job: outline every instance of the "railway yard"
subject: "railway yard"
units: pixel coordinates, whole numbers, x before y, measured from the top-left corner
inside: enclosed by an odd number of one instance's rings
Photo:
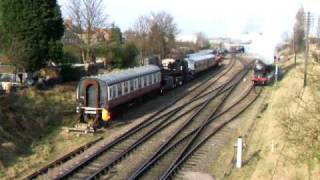
[[[258,86],[252,81],[255,69],[255,61],[250,54],[228,54],[220,64],[200,73],[191,81],[160,94],[144,97],[143,100],[127,103],[105,128],[99,128],[94,131],[73,131],[65,126],[53,134],[47,145],[37,145],[41,148],[51,148],[49,152],[35,151],[34,155],[22,159],[12,168],[18,168],[13,175],[3,176],[4,179],[141,179],[234,179],[262,178],[271,176],[291,178],[295,177],[291,172],[284,175],[277,168],[288,168],[280,164],[285,162],[286,156],[283,155],[283,141],[279,133],[284,112],[281,108],[284,103],[274,98],[280,93],[285,102],[293,101],[283,91],[296,85],[289,80],[293,75],[291,62],[287,61],[280,62],[285,74],[290,74],[277,86]],[[243,169],[235,168],[237,150],[235,143],[238,137],[244,138]],[[307,175],[316,178],[316,174],[310,175],[296,169],[297,176],[301,177]],[[70,84],[66,92],[74,94],[75,88]],[[68,118],[76,118],[75,113],[71,114]],[[71,100],[75,102],[76,96],[70,96]],[[280,160],[270,161],[277,156]],[[268,160],[260,158],[268,155]],[[269,119],[274,119],[269,125]],[[26,167],[23,161],[29,164]],[[281,113],[277,118],[276,113]],[[75,104],[69,104],[71,108]],[[262,167],[268,167],[264,171]]]
[[[119,118],[117,123],[112,124],[113,128],[102,134],[103,138],[86,145],[67,154],[39,170],[25,177],[25,179],[94,179],[98,178],[107,179],[162,179],[183,177],[185,173],[192,172],[202,164],[210,163],[206,160],[215,161],[211,157],[215,157],[219,151],[212,147],[209,142],[215,140],[218,145],[220,141],[216,139],[229,123],[236,119],[243,112],[257,99],[262,92],[262,88],[253,86],[250,80],[253,62],[249,57],[239,55],[235,57],[226,59],[221,67],[211,70],[189,84],[185,85],[151,101],[144,102],[143,107],[150,107],[150,110],[139,107],[131,109],[128,113]],[[133,120],[119,125],[119,122],[124,122],[124,117]],[[135,113],[144,113],[144,116],[137,118]]]
[[[115,180],[214,180],[299,179],[320,180],[320,8],[320,3],[312,0],[282,1],[243,1],[239,2],[215,1],[162,1],[68,0],[38,1],[0,0],[0,180],[94,180],[98,179]]]

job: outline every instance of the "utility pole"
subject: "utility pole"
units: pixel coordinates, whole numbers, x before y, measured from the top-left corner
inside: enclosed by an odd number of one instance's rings
[[[317,31],[317,36],[318,40],[317,41],[318,45],[320,45],[320,15],[318,18]]]
[[[307,13],[306,22],[306,33],[305,42],[306,46],[305,55],[305,62],[304,79],[304,87],[308,86],[307,85],[307,74],[308,64],[309,48],[309,34],[311,22],[311,13],[309,12]]]

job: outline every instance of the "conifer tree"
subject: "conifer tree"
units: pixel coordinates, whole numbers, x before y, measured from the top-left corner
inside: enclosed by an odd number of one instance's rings
[[[1,45],[5,55],[9,57],[19,67],[23,68],[28,71],[35,71],[46,65],[46,62],[51,61],[59,61],[63,55],[61,39],[64,33],[63,18],[62,20],[61,12],[56,0],[0,0],[0,23]]]

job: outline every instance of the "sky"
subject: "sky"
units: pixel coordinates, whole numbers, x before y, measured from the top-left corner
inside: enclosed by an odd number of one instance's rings
[[[104,0],[106,13],[109,15],[109,22],[113,22],[123,30],[132,27],[135,21],[140,15],[144,15],[154,11],[166,11],[173,15],[180,31],[179,39],[192,39],[197,32],[203,32],[209,37],[226,37],[239,38],[243,37],[244,32],[247,32],[256,38],[256,34],[262,32],[264,37],[262,39],[267,40],[268,49],[273,49],[276,44],[281,41],[281,38],[285,32],[291,33],[295,18],[295,14],[302,5],[305,10],[313,13],[316,20],[320,14],[320,0],[233,0],[133,0]],[[62,7],[63,17],[67,17],[65,3],[69,0],[57,0]]]

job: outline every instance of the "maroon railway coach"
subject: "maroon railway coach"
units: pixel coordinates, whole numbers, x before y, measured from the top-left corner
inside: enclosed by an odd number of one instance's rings
[[[159,67],[152,65],[147,65],[145,66],[139,67],[125,70],[118,72],[97,76],[86,77],[80,80],[77,89],[77,113],[79,113],[80,121],[88,121],[88,119],[93,119],[97,121],[107,121],[111,120],[111,116],[112,110],[118,106],[126,103],[153,91],[160,90],[161,86],[161,71]]]

